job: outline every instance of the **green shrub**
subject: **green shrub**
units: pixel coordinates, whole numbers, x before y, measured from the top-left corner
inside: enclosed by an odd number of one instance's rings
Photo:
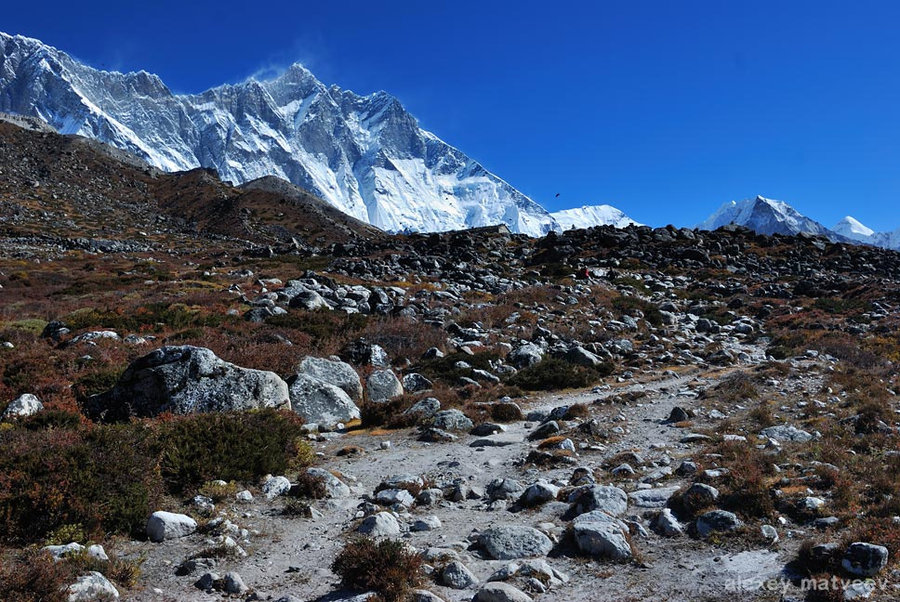
[[[138,534],[143,530],[147,516],[164,491],[156,464],[157,454],[151,436],[130,425],[87,429],[55,429],[37,430],[17,429],[0,433],[0,535],[4,541],[21,542],[36,541],[65,525],[82,524],[87,534],[107,531]]]
[[[348,543],[338,555],[331,566],[332,570],[341,577],[343,586],[357,591],[375,591],[387,602],[397,602],[404,599],[411,588],[417,586],[421,580],[422,558],[418,554],[411,552],[403,542],[392,540],[375,541],[366,537]]]
[[[266,321],[267,325],[282,328],[298,330],[309,335],[316,341],[339,337],[343,338],[361,330],[368,322],[367,316],[363,314],[349,314],[327,310],[304,311],[300,310],[292,310],[288,313],[269,317]]]
[[[536,364],[521,370],[510,378],[509,383],[526,390],[537,391],[545,391],[572,388],[582,388],[594,384],[604,377],[612,373],[614,366],[610,363],[605,363],[598,369],[581,366],[557,358],[548,358]]]
[[[268,473],[283,473],[310,464],[315,456],[310,446],[301,438],[301,419],[291,412],[264,410],[258,412],[192,415],[154,422],[142,421],[116,425],[93,425],[70,428],[16,428],[0,430],[0,543],[25,543],[61,537],[59,529],[81,524],[85,537],[102,533],[128,533],[142,536],[148,514],[157,509],[164,494],[182,494],[214,479],[253,481]]]
[[[68,411],[56,409],[47,409],[19,421],[19,427],[29,430],[62,429],[75,429],[81,424],[82,418],[80,414]]]
[[[268,409],[243,413],[220,413],[200,414],[175,418],[161,425],[160,442],[162,449],[161,472],[169,489],[175,493],[182,493],[187,489],[214,479],[241,481],[249,481],[266,474],[282,474],[307,462],[309,445],[300,438],[302,421],[296,414]]]
[[[655,326],[660,326],[663,324],[661,311],[652,303],[639,298],[627,295],[623,295],[612,300],[612,306],[622,314],[628,314],[635,309],[642,312],[645,320],[649,323]]]

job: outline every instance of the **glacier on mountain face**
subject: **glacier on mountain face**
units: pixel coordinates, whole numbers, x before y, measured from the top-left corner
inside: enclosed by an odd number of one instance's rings
[[[40,117],[60,132],[90,137],[131,152],[167,172],[203,167],[215,169],[223,179],[238,184],[269,175],[283,178],[316,194],[348,214],[388,231],[440,231],[506,223],[512,231],[538,236],[561,227],[544,208],[458,150],[423,129],[395,98],[383,92],[361,96],[334,86],[327,87],[302,66],[294,65],[276,79],[221,86],[198,94],[174,95],[158,76],[143,71],[125,74],[98,70],[79,63],[66,54],[34,39],[0,33],[0,111]]]
[[[642,225],[629,217],[624,212],[610,205],[604,204],[600,205],[587,205],[577,208],[562,210],[551,213],[551,215],[564,230],[576,228],[587,228],[597,226],[609,225],[619,228],[624,228],[630,225]]]

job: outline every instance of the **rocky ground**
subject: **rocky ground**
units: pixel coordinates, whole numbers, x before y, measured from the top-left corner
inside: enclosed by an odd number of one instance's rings
[[[161,175],[68,139],[0,124],[7,178],[0,187],[4,248],[0,261],[0,586],[10,600],[225,600],[720,600],[888,600],[900,598],[900,452],[897,439],[900,265],[897,253],[803,237],[760,236],[734,227],[708,232],[671,228],[597,228],[532,239],[498,229],[389,237],[343,220],[270,182],[235,190],[207,173]],[[206,211],[212,198],[228,211]]]

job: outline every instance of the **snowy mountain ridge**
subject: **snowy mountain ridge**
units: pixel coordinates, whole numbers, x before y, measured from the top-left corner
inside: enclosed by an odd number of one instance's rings
[[[877,232],[863,224],[851,216],[847,216],[836,224],[833,230],[855,241],[863,243],[886,248],[900,251],[900,229],[889,232]]]
[[[783,201],[778,201],[758,196],[740,201],[731,201],[724,204],[708,218],[696,227],[703,230],[714,230],[725,225],[734,224],[749,228],[760,234],[778,234],[793,235],[802,233],[825,236],[832,239],[840,237],[821,224],[805,216]]]
[[[174,95],[158,76],[143,71],[125,74],[94,69],[35,39],[0,33],[0,111],[39,117],[59,131],[93,138],[133,153],[161,169],[172,171],[203,167],[216,169],[222,178],[239,184],[267,175],[280,177],[316,194],[346,213],[388,231],[439,231],[505,223],[512,231],[538,236],[561,227],[548,211],[475,161],[422,128],[397,99],[382,91],[364,97],[323,83],[301,65],[294,65],[274,80],[220,86],[198,94]]]
[[[597,226],[609,225],[619,228],[623,228],[633,225],[639,226],[643,225],[632,219],[620,210],[610,205],[603,204],[601,205],[587,205],[577,208],[562,210],[551,213],[551,215],[564,230],[576,228],[587,228]]]

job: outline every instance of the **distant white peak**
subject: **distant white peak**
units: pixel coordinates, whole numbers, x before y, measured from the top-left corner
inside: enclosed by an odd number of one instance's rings
[[[608,204],[600,205],[585,205],[579,208],[575,208],[558,211],[550,214],[564,230],[590,227],[609,225],[619,228],[624,228],[630,225],[644,225],[637,222],[618,209]]]
[[[836,232],[847,237],[857,239],[863,239],[868,238],[874,235],[875,231],[860,222],[851,216],[846,216],[837,223],[833,229]]]
[[[697,227],[703,230],[712,230],[732,224],[746,227],[760,234],[796,234],[803,233],[833,237],[834,233],[815,221],[803,215],[785,202],[759,196],[741,201],[731,201],[724,204],[719,209]]]

